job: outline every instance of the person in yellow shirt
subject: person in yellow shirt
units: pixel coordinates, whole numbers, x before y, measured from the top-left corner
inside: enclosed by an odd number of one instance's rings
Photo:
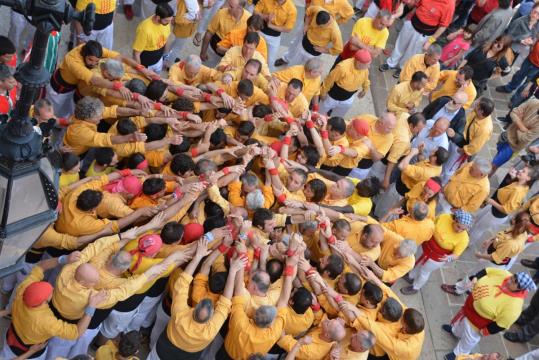
[[[443,96],[447,96],[451,97],[459,91],[462,91],[466,93],[468,97],[467,101],[463,106],[464,109],[468,109],[476,99],[477,92],[472,81],[473,74],[473,70],[470,66],[466,65],[458,70],[446,70],[442,71],[439,78],[438,89],[432,91],[429,100],[431,102]]]
[[[533,182],[530,168],[526,166],[519,170],[513,168],[508,171],[509,177],[502,182],[491,198],[487,200],[487,205],[478,211],[471,233],[471,243],[476,244],[482,241],[487,233],[493,234],[500,230],[507,223],[510,215],[521,208]]]
[[[426,203],[429,209],[428,214],[428,219],[435,220],[436,214],[437,200],[442,189],[441,179],[438,177],[434,177],[429,179],[425,182],[416,184],[407,194],[406,192],[404,199],[402,199],[403,207],[407,213],[410,213],[415,203],[419,201],[422,201]]]
[[[219,78],[219,74],[216,70],[203,65],[199,56],[194,54],[190,54],[181,61],[172,65],[169,71],[169,80],[171,80],[177,84],[182,84],[195,87],[208,82],[215,81]]]
[[[115,167],[118,163],[118,157],[111,147],[104,147],[96,149],[95,154],[95,160],[91,163],[86,172],[86,177],[90,177],[97,176],[107,175],[111,173],[115,170]]]
[[[418,148],[412,148],[407,156],[402,159],[398,167],[401,172],[401,176],[396,180],[396,189],[400,196],[405,196],[416,184],[427,181],[427,180],[432,177],[440,176],[442,172],[442,165],[447,161],[449,154],[447,150],[442,147],[437,147],[429,156],[428,160],[423,160]],[[415,157],[416,155],[420,161],[414,164],[410,164],[411,159]]]
[[[204,35],[200,52],[200,57],[208,67],[214,67],[219,61],[224,54],[219,52],[218,45],[219,42],[224,39],[229,32],[236,29],[242,29],[247,27],[247,21],[251,15],[251,13],[244,9],[246,2],[245,0],[227,0],[226,4],[227,6],[222,8],[215,13]],[[209,47],[211,51],[207,51]]]
[[[418,71],[413,74],[410,81],[405,81],[395,85],[390,92],[387,99],[387,110],[393,112],[398,116],[403,113],[415,113],[421,101],[425,87],[427,83],[427,76],[423,71]]]
[[[352,105],[356,92],[358,98],[364,97],[369,89],[370,85],[369,74],[369,68],[372,58],[370,54],[367,50],[361,49],[356,52],[352,58],[343,61],[333,68],[323,81],[320,92],[321,102],[319,112],[325,115],[331,110],[333,116],[337,116],[344,117]]]
[[[174,285],[172,297],[171,318],[167,327],[163,332],[149,355],[148,359],[168,359],[199,358],[203,351],[213,340],[218,334],[230,311],[235,281],[239,274],[244,275],[242,270],[248,260],[244,257],[238,256],[231,260],[230,267],[224,290],[218,301],[214,304],[206,297],[194,307],[188,305],[189,286],[193,278],[193,274],[202,258],[208,254],[207,239],[198,240],[196,251],[193,258]]]
[[[404,212],[401,208],[390,209],[387,215],[380,219],[383,227],[394,232],[406,239],[413,239],[418,246],[426,241],[430,240],[433,235],[435,227],[434,222],[428,217],[429,209],[426,203],[422,201],[416,201],[412,207],[410,213],[392,221],[385,222],[386,217]]]
[[[448,160],[444,165],[443,180],[448,181],[461,164],[471,157],[480,152],[483,147],[491,137],[493,130],[493,126],[491,116],[494,110],[495,106],[494,102],[490,99],[485,97],[481,97],[474,102],[472,111],[468,113],[463,131],[463,143],[459,145],[451,141],[450,148],[451,155]]]
[[[398,236],[392,236],[386,238],[382,244],[380,256],[376,262],[369,258],[367,265],[378,278],[389,286],[405,275],[414,267],[415,261],[414,255],[417,250],[417,243],[413,240],[403,239]]]
[[[309,105],[302,92],[303,88],[303,84],[301,80],[293,78],[287,84],[282,83],[279,85],[275,85],[272,81],[268,87],[268,94],[270,98],[271,105],[276,112],[283,113],[287,113],[295,118],[299,118],[308,109]]]
[[[258,15],[254,13],[247,21],[247,28],[238,28],[230,31],[217,45],[218,52],[221,54],[225,54],[231,47],[243,45],[246,34],[250,32],[255,32],[260,35],[260,31],[264,26],[264,20]],[[260,36],[260,40],[258,44],[256,49],[264,58],[267,63],[267,46],[264,38]]]
[[[117,359],[126,360],[139,360],[136,356],[139,353],[141,341],[141,337],[139,331],[131,331],[121,335],[117,345],[113,340],[109,340],[106,344],[98,348],[95,354],[95,360],[113,360]]]
[[[84,43],[92,40],[97,41],[106,48],[111,49],[113,48],[113,40],[114,24],[113,22],[114,12],[116,8],[116,1],[104,0],[100,0],[91,2],[87,0],[77,0],[75,8],[78,11],[84,11],[89,3],[95,4],[95,21],[92,29],[89,35],[84,34],[82,27],[78,21],[75,27],[77,40],[77,44]]]
[[[389,32],[388,28],[392,21],[392,16],[387,10],[380,10],[374,19],[366,17],[359,19],[354,25],[350,38],[343,48],[343,52],[338,56],[333,66],[335,67],[341,61],[351,58],[359,50],[367,50],[371,56],[372,59],[376,58],[382,51],[386,47],[386,43],[389,36]]]
[[[264,58],[256,49],[260,40],[260,35],[255,32],[248,32],[245,37],[242,45],[232,47],[226,52],[216,68],[218,70],[222,72],[229,71],[236,71],[243,68],[250,59],[257,59],[263,65],[260,72],[265,78],[269,79],[270,74],[269,71],[268,66]]]
[[[322,54],[338,55],[342,50],[343,46],[341,32],[337,23],[323,7],[310,5],[307,9],[305,22],[306,26],[306,31],[304,35],[300,46],[286,59],[281,58],[276,60],[276,66],[281,66],[285,64],[294,65],[303,64],[311,58],[318,57]]]
[[[188,0],[177,1],[174,18],[173,29],[174,40],[169,48],[169,52],[167,55],[167,60],[164,62],[165,68],[170,68],[171,64],[177,63],[184,45],[191,36],[195,33],[197,25],[199,22],[201,14],[201,10],[198,1]],[[176,2],[171,3],[176,5]]]
[[[343,148],[345,148],[349,146],[348,140],[346,136],[346,124],[343,118],[334,116],[327,120],[321,128],[321,135],[324,148],[328,156],[322,164],[320,168],[323,170],[330,170],[336,166],[339,165],[343,157],[341,153]]]
[[[413,74],[418,71],[422,71],[427,75],[428,79],[425,89],[425,94],[429,93],[437,87],[440,75],[440,66],[439,61],[442,50],[438,44],[432,44],[424,54],[418,54],[411,57],[404,65],[399,75],[394,77],[399,78],[400,82],[411,80]]]
[[[304,65],[291,66],[279,71],[272,73],[272,77],[282,82],[287,83],[294,78],[301,80],[303,84],[302,94],[303,94],[308,103],[312,103],[314,105],[318,105],[321,86],[322,62],[317,57],[306,61]]]
[[[487,198],[490,192],[490,184],[488,176],[491,170],[491,163],[485,159],[478,158],[462,167],[452,176],[450,180],[444,188],[442,196],[439,198],[437,212],[449,212],[451,208],[461,209],[472,213],[476,212]]]
[[[473,218],[471,214],[459,209],[453,214],[444,213],[437,217],[435,223],[434,235],[429,241],[422,243],[422,254],[417,261],[416,265],[413,270],[409,273],[406,279],[412,285],[399,289],[404,295],[411,295],[417,293],[427,282],[432,272],[442,267],[443,265],[459,258],[468,245],[469,239],[467,231],[471,226],[473,222]]]
[[[525,272],[513,274],[505,270],[493,268],[487,268],[474,275],[474,285],[463,306],[453,319],[451,323],[442,325],[442,329],[448,333],[459,338],[458,342],[453,351],[445,355],[446,359],[454,360],[459,355],[467,355],[480,341],[482,337],[495,334],[510,328],[513,323],[517,320],[522,311],[524,301],[529,292],[537,288],[531,276]]]
[[[167,41],[171,32],[171,22],[173,21],[174,11],[168,3],[160,3],[155,10],[155,14],[141,22],[137,27],[134,41],[132,46],[133,52],[133,57],[137,63],[157,73],[161,72],[163,65],[163,57],[167,52]]]
[[[5,359],[13,359],[28,351],[32,345],[43,343],[54,337],[71,340],[76,340],[86,331],[96,307],[104,298],[103,294],[96,293],[86,297],[84,315],[76,322],[69,322],[62,319],[58,319],[49,305],[53,292],[53,286],[44,281],[44,272],[59,266],[74,262],[77,254],[72,255],[40,261],[17,288],[12,307],[12,321],[7,331],[1,355]],[[48,349],[46,345],[33,355],[32,359],[44,359]]]
[[[62,154],[62,171],[60,175],[59,182],[59,188],[61,189],[66,187],[78,181],[79,181],[80,161],[79,157],[72,153],[68,152]]]

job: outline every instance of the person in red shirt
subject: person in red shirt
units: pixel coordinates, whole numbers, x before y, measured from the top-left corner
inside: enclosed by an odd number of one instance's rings
[[[17,82],[13,76],[8,66],[4,64],[0,64],[0,117],[5,117],[1,120],[8,120],[4,115],[9,115],[11,111],[15,108],[17,97]]]
[[[525,86],[527,82],[533,81],[539,74],[539,39],[535,41],[535,42],[527,58],[522,64],[520,68],[513,76],[511,80],[508,84],[501,86],[496,87],[496,92],[507,93],[511,93],[520,86],[525,79],[527,79],[523,86]],[[518,90],[518,92],[522,92],[523,88]]]
[[[499,0],[476,0],[476,4],[470,13],[468,22],[478,24],[481,20],[485,16],[499,7]]]

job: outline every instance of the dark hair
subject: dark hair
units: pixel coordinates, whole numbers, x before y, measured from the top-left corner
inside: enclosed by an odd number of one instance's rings
[[[210,291],[215,294],[221,294],[224,290],[226,284],[227,276],[228,276],[227,272],[212,272],[209,277],[208,280],[208,286]]]
[[[125,83],[125,87],[134,93],[143,94],[145,93],[147,88],[146,84],[142,80],[137,78],[133,78]]]
[[[102,192],[94,190],[88,189],[81,192],[78,197],[76,203],[76,207],[82,211],[89,211],[96,208],[102,200],[103,196]]]
[[[266,271],[268,274],[270,278],[270,283],[274,283],[281,278],[284,269],[284,265],[283,264],[279,259],[273,259],[267,260],[266,267]]]
[[[139,350],[141,342],[141,337],[138,331],[133,330],[133,331],[128,332],[121,335],[120,340],[118,346],[118,352],[120,356],[125,357],[129,357],[135,355]]]
[[[316,166],[318,163],[320,159],[320,155],[316,147],[312,145],[309,145],[305,146],[300,148],[300,149],[303,153],[303,154],[306,159],[306,164],[312,166]]]
[[[181,176],[190,170],[194,170],[195,166],[193,159],[189,156],[185,154],[177,154],[173,156],[170,164],[170,168],[173,173]]]
[[[332,226],[334,229],[339,230],[346,230],[350,231],[351,230],[351,226],[348,220],[344,219],[338,219],[334,221],[333,220]]]
[[[105,147],[101,148],[97,148],[95,154],[95,160],[98,165],[102,166],[109,165],[112,161],[114,157],[115,154],[113,149],[108,147]]]
[[[154,195],[165,189],[166,185],[165,181],[163,179],[159,178],[149,178],[144,181],[142,190],[144,194],[149,195]]]
[[[325,183],[321,180],[319,179],[313,179],[307,182],[307,186],[309,186],[313,193],[313,196],[311,200],[310,198],[310,202],[315,203],[322,201],[325,197],[327,193],[327,187]]]
[[[73,153],[69,152],[67,152],[62,154],[62,168],[64,171],[68,171],[74,168],[80,161],[79,157]]]
[[[341,256],[334,254],[332,254],[328,256],[327,260],[327,264],[323,270],[324,271],[328,273],[328,275],[331,279],[335,279],[336,278],[343,272],[344,268],[344,262]]]
[[[184,136],[183,139],[182,143],[178,144],[179,145],[171,144],[169,146],[169,152],[173,155],[187,152],[190,148],[191,147],[191,143],[188,137]]]
[[[130,169],[136,169],[139,164],[141,163],[145,160],[145,156],[141,153],[135,153],[131,155],[127,161],[127,167]]]
[[[466,65],[464,66],[458,70],[458,74],[463,74],[465,79],[465,80],[469,80],[473,78],[474,73],[473,68],[472,68],[468,65]]]
[[[168,85],[161,80],[152,80],[147,86],[144,96],[145,96],[151,100],[156,101],[158,101],[163,95],[167,89]]]
[[[224,217],[224,212],[222,208],[216,203],[208,199],[206,199],[204,203],[204,211],[207,217],[220,216]]]
[[[267,279],[261,275],[265,273],[265,272],[261,270],[256,270],[251,276],[251,280],[259,291],[264,293],[267,292],[271,284],[270,282],[266,280]]]
[[[344,286],[348,292],[349,295],[355,295],[361,290],[362,282],[360,277],[354,273],[348,272],[343,275],[345,280],[344,281]]]
[[[273,113],[272,108],[269,106],[264,104],[254,105],[252,112],[253,117],[262,118],[265,116]]]
[[[290,173],[290,175],[293,174],[297,174],[301,176],[302,178],[302,182],[305,183],[307,179],[308,175],[306,171],[302,169],[298,168],[294,168]]]
[[[331,117],[327,122],[327,125],[330,126],[332,131],[335,131],[342,135],[343,134],[345,133],[346,129],[346,124],[345,120],[341,117],[333,116],[335,117]]]
[[[410,334],[415,334],[419,333],[424,330],[425,324],[423,315],[417,310],[412,308],[408,308],[404,311],[403,318],[405,325],[406,323],[407,333]]]
[[[243,136],[249,136],[249,137],[254,133],[255,129],[255,128],[254,124],[250,121],[245,121],[241,122],[237,129],[238,133]]]
[[[321,10],[316,15],[316,24],[318,25],[322,25],[326,24],[330,21],[331,17],[329,13],[327,11]]]
[[[383,292],[381,288],[376,284],[370,281],[368,281],[364,284],[363,289],[363,295],[371,304],[376,305],[380,303],[383,299]]]
[[[155,15],[162,19],[167,18],[174,16],[174,11],[171,6],[167,3],[163,3],[158,3],[155,10]]]
[[[204,229],[204,233],[206,233],[214,229],[222,227],[226,225],[226,219],[222,216],[213,216],[211,217],[207,217],[203,224]]]
[[[250,27],[256,29],[256,31],[260,31],[265,25],[264,19],[259,15],[258,14],[254,14],[248,18],[247,21],[247,27]]]
[[[260,209],[256,209],[253,215],[252,221],[252,225],[256,227],[263,228],[264,228],[265,222],[267,220],[272,220],[274,216],[273,212],[268,209],[262,208],[258,208]]]
[[[162,240],[165,244],[172,244],[178,241],[183,237],[184,229],[183,225],[175,221],[170,221],[164,225],[160,233]]]
[[[4,64],[0,64],[0,81],[4,81],[6,79],[13,77],[11,71],[8,66]]]
[[[258,46],[260,41],[260,35],[256,32],[247,32],[244,38],[244,44],[256,44],[256,46]]]
[[[194,112],[194,102],[184,97],[179,97],[179,98],[175,100],[171,103],[171,107],[175,110],[177,111],[181,111]]]
[[[381,307],[380,311],[383,317],[387,320],[391,322],[396,322],[401,318],[403,311],[402,305],[395,299],[391,297],[388,297]]]
[[[290,86],[294,88],[295,89],[303,90],[303,82],[300,80],[296,78],[292,78],[288,83],[288,86]]]
[[[257,74],[261,74],[260,73],[262,69],[262,63],[257,59],[251,58],[245,63],[244,68],[249,65],[252,65],[257,67]],[[259,106],[258,104],[257,106]],[[266,104],[265,106],[267,106]]]
[[[422,71],[417,71],[415,72],[414,72],[411,78],[411,82],[419,82],[425,79],[428,79],[428,76]]]
[[[484,97],[480,97],[478,100],[477,104],[483,116],[487,116],[491,115],[495,108],[495,104],[494,103],[490,98]]]
[[[248,97],[252,96],[254,92],[254,86],[251,80],[245,79],[238,81],[237,89],[238,93]]]
[[[511,0],[498,0],[499,8],[504,9],[509,9],[511,5]]]
[[[103,50],[102,46],[99,42],[94,40],[90,40],[83,45],[80,51],[81,56],[84,58],[88,56],[94,56],[98,58],[102,58],[103,54]]]
[[[381,187],[381,183],[378,177],[369,177],[364,180],[360,182],[356,185],[356,190],[359,196],[366,197],[370,197],[368,198],[375,196],[379,194]]]
[[[8,54],[13,54],[17,51],[14,45],[9,38],[8,38],[4,36],[0,36],[0,56],[2,56]]]
[[[144,131],[147,136],[147,142],[156,141],[163,139],[166,135],[167,134],[168,126],[167,124],[157,124],[151,123],[146,126]]]
[[[225,134],[223,129],[222,128],[218,128],[211,134],[210,139],[210,144],[214,146],[219,146],[223,145],[226,141],[226,134]]]
[[[440,177],[439,176],[435,176],[430,178],[431,179],[435,182],[442,187],[442,181]],[[427,203],[431,203],[430,202],[437,199],[440,193],[441,192],[437,192],[434,196],[429,199]]]
[[[293,303],[291,307],[297,314],[303,314],[309,309],[312,304],[312,296],[310,292],[304,287],[299,287],[301,288],[297,288],[291,298]]]
[[[446,149],[442,147],[438,147],[436,151],[435,152],[436,160],[436,164],[439,166],[443,165],[448,159],[449,157],[449,153]]]
[[[416,127],[421,123],[425,124],[426,123],[426,119],[422,112],[418,112],[409,116],[407,120],[407,123],[415,128]]]
[[[122,135],[126,135],[131,134],[137,131],[138,129],[134,121],[133,121],[129,118],[121,118],[117,121],[116,126],[116,128],[119,134]]]

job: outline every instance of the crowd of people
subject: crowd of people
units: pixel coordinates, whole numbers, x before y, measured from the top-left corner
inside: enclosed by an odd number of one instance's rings
[[[26,253],[22,270],[2,279],[3,315],[11,321],[3,340],[2,359],[172,359],[302,359],[395,360],[434,359],[435,354],[421,356],[428,324],[423,312],[406,304],[428,282],[431,274],[460,258],[467,249],[476,260],[456,284],[442,284],[440,291],[463,299],[464,306],[441,327],[456,345],[443,359],[505,359],[500,353],[476,353],[481,338],[502,332],[507,340],[526,343],[539,331],[539,295],[535,294],[525,310],[524,303],[536,289],[539,276],[510,270],[529,245],[539,239],[539,197],[531,190],[537,177],[539,124],[538,76],[539,72],[539,3],[502,0],[375,0],[351,4],[346,0],[310,0],[306,5],[304,18],[298,17],[294,0],[203,0],[141,1],[141,18],[134,16],[133,1],[123,0],[123,15],[138,23],[131,55],[115,52],[113,40],[116,0],[78,0],[73,4],[79,11],[94,2],[97,18],[89,36],[76,21],[71,25],[68,52],[57,58],[60,32],[50,33],[45,65],[52,77],[31,110],[35,131],[43,135],[43,153],[58,170],[58,216]],[[20,90],[12,72],[31,53],[31,29],[23,15],[12,12],[9,37],[0,37],[0,115],[8,122]],[[350,110],[370,92],[369,71],[391,72],[398,81],[387,94],[386,111],[375,115]],[[489,91],[512,93],[507,117],[495,118],[495,101],[487,96],[490,79],[504,76],[504,84]],[[510,162],[510,169],[500,183],[490,181],[499,168]],[[292,42],[285,54],[278,53],[283,33],[291,33]],[[483,148],[497,140],[495,157],[485,158]],[[389,31],[398,31],[394,50],[388,51]],[[539,270],[539,258],[522,260],[522,265]],[[192,39],[200,54],[188,53],[183,46]],[[521,360],[538,359],[539,349],[517,357]],[[498,139],[492,139],[496,121],[505,128]],[[341,33],[342,25],[354,22],[351,35]],[[332,57],[333,66],[326,70],[321,56]]]

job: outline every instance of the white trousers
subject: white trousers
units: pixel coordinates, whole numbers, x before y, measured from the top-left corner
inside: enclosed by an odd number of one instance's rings
[[[366,13],[365,13],[364,17],[371,18],[375,18],[378,13],[380,10],[378,6],[372,1],[368,8]]]
[[[224,5],[225,1],[226,0],[216,0],[214,4],[211,8],[201,8],[202,11],[200,20],[198,24],[197,31],[199,33],[204,34],[208,27],[209,23],[219,9]]]
[[[413,283],[413,287],[415,290],[419,290],[425,285],[429,278],[431,273],[436,270],[442,268],[445,262],[441,262],[435,261],[431,259],[427,259],[424,264],[417,264],[414,268],[409,274],[409,278],[414,280]]]
[[[266,40],[268,56],[268,65],[271,72],[275,71],[274,70],[274,63],[276,59],[277,53],[278,53],[281,41],[281,36],[272,36],[261,32],[261,34],[264,38]]]
[[[289,63],[290,59],[294,54],[294,49],[298,48],[301,45],[304,34],[304,22],[302,21],[297,21],[296,26],[293,31],[292,38],[293,39],[288,48],[286,52],[283,54],[282,59]]]
[[[112,311],[103,322],[101,325],[101,331],[102,335],[109,339],[115,338],[122,332],[127,330],[130,324],[132,319],[137,315],[138,308],[128,312],[120,312],[116,310],[112,310]]]
[[[48,83],[46,89],[46,98],[50,101],[52,105],[54,110],[54,114],[59,118],[69,118],[74,112],[75,106],[73,98],[74,91],[66,93],[60,94],[55,91]]]
[[[450,141],[448,150],[449,152],[449,156],[448,160],[444,163],[443,167],[442,176],[442,181],[443,185],[447,184],[447,183],[455,172],[462,166],[463,162],[461,162],[461,158],[462,154],[458,152],[459,147],[454,143]]]
[[[480,247],[482,241],[486,239],[489,235],[493,237],[498,232],[503,229],[504,225],[508,222],[509,218],[510,217],[498,218],[492,215],[492,205],[488,205],[483,208],[479,210],[476,214],[473,226],[469,232],[470,236],[470,244]]]
[[[162,304],[157,307],[155,322],[152,331],[150,339],[150,348],[154,348],[159,337],[165,329],[170,319],[169,315],[164,312]]]
[[[160,58],[158,62],[147,67],[148,69],[153,71],[157,73],[158,74],[160,74],[162,70],[163,66],[163,58]]]
[[[91,40],[98,41],[104,48],[111,49],[113,48],[113,44],[114,22],[113,22],[108,26],[101,30],[92,30],[89,36],[88,36],[83,33],[80,34],[79,37],[82,41],[87,42]]]
[[[421,34],[414,29],[410,21],[405,21],[404,25],[399,34],[393,51],[391,57],[387,59],[387,64],[393,68],[397,67],[402,68],[409,58],[412,56],[423,52],[422,48],[428,36]]]
[[[28,22],[24,16],[12,10],[10,10],[11,23],[8,34],[8,37],[12,42],[17,50],[26,49],[32,40],[35,32],[35,27]]]
[[[459,355],[465,355],[470,353],[474,347],[478,344],[481,339],[481,335],[469,321],[466,317],[464,317],[452,325],[452,331],[455,336],[459,338],[459,342],[453,350],[454,354]]]
[[[514,359],[517,360],[539,360],[539,349],[535,349],[516,358]]]
[[[356,0],[355,3],[354,7],[358,9],[362,9],[362,8],[364,5],[366,0]]]
[[[318,57],[307,52],[304,48],[301,42],[295,48],[296,52],[295,50],[292,55],[290,55],[288,62],[288,66],[301,65],[299,64],[304,65],[307,61],[316,57]]]
[[[18,356],[12,352],[10,348],[6,343],[5,336],[4,338],[4,345],[1,352],[0,353],[0,358],[5,360],[16,359]],[[36,357],[31,357],[28,359],[35,360],[45,360],[47,356],[48,349],[47,348],[40,356]]]
[[[53,337],[49,342],[48,347],[46,360],[55,360],[59,357],[67,358],[71,358],[81,354],[88,354],[88,347],[95,337],[99,332],[100,328],[99,326],[95,329],[87,329],[84,333],[79,339],[75,340],[68,340],[57,337]]]
[[[152,346],[151,349],[150,354],[149,352],[147,359],[145,360],[160,360],[159,356],[157,354],[155,346]]]
[[[136,315],[132,319],[128,327],[127,331],[133,330],[138,331],[142,328],[149,328],[154,321],[155,321],[157,308],[161,301],[162,297],[161,295],[156,297],[150,297],[146,296],[142,302],[138,306]]]
[[[355,178],[361,180],[363,180],[367,178],[371,168],[364,169],[358,168],[353,168],[349,175],[349,177]]]
[[[325,99],[320,102],[319,112],[322,114],[327,114],[331,109],[332,111],[331,116],[337,116],[345,118],[346,113],[348,112],[352,105],[354,101],[355,95],[351,96],[348,100],[341,101],[333,99],[330,95],[327,95]]]

